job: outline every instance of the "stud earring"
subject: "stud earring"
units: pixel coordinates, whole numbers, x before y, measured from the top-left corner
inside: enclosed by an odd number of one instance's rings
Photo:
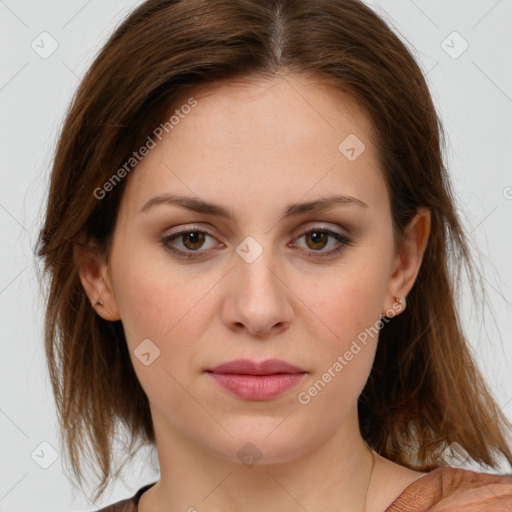
[[[403,298],[394,297],[394,301],[402,306],[402,311],[406,309],[406,299],[405,297]]]
[[[99,302],[98,300],[94,306],[95,307],[99,305],[99,306],[103,306],[104,305],[103,301],[99,300]]]
[[[394,302],[395,304],[399,304],[401,307],[401,312],[403,312],[406,308],[406,300],[405,296],[404,298],[392,297],[394,298]],[[384,318],[391,318],[395,316],[396,316],[397,312],[395,312],[393,307],[393,314],[389,317],[384,313],[381,313],[380,318],[381,321]],[[386,313],[390,313],[389,309]]]

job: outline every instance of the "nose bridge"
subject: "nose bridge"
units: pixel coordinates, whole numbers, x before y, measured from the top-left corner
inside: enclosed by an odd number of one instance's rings
[[[283,283],[278,279],[276,270],[278,266],[275,261],[275,255],[273,249],[267,248],[252,262],[243,259],[238,265],[237,276],[240,281],[239,291],[244,292],[248,292],[249,297],[253,297],[258,298],[258,294],[263,294],[269,302],[282,292]]]
[[[279,275],[281,267],[276,260],[275,252],[271,246],[264,247],[255,240],[249,237],[237,247],[237,252],[240,259],[237,263],[231,278],[235,284],[231,287],[229,314],[225,320],[239,326],[243,324],[252,334],[263,334],[276,326],[283,326],[291,320],[293,312],[287,287],[283,276]]]

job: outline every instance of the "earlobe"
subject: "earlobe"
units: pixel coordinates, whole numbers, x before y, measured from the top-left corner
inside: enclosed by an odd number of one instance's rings
[[[392,307],[385,311],[381,313],[381,319],[384,317],[388,318],[392,318],[406,310],[406,297],[398,298],[400,297],[393,297],[394,301]]]
[[[431,219],[431,213],[429,209],[424,207],[419,207],[415,216],[409,224],[405,232],[400,247],[397,252],[395,263],[388,285],[388,297],[393,299],[392,309],[396,310],[397,298],[405,299],[412,288],[419,272],[427,245],[430,233]],[[405,310],[405,302],[400,305],[400,313]]]
[[[106,320],[111,321],[115,321],[120,319],[120,317],[117,305],[108,276],[106,264],[97,246],[91,241],[84,240],[81,236],[74,244],[73,249],[73,255],[80,279],[84,290],[97,314]]]

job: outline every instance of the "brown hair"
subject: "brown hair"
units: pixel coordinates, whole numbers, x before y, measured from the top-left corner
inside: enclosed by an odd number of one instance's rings
[[[374,367],[359,400],[360,429],[366,442],[382,456],[415,470],[440,461],[443,448],[457,441],[475,462],[496,467],[495,455],[501,452],[512,465],[512,453],[505,436],[512,428],[493,399],[471,355],[456,305],[461,279],[461,269],[466,269],[474,293],[474,269],[465,235],[456,212],[450,184],[442,159],[443,133],[423,74],[404,44],[375,12],[356,0],[146,0],[115,31],[92,64],[73,99],[56,148],[46,215],[37,248],[49,280],[45,330],[45,346],[60,425],[74,473],[80,483],[86,454],[98,463],[100,471],[97,497],[103,493],[113,473],[113,445],[118,424],[125,426],[129,435],[131,459],[134,440],[152,444],[154,436],[148,400],[137,379],[128,352],[121,321],[107,322],[95,313],[81,285],[72,249],[80,232],[97,241],[107,258],[126,177],[100,201],[93,192],[103,186],[186,94],[191,94],[200,87],[238,78],[270,78],[277,73],[292,72],[315,77],[353,96],[369,115],[376,130],[381,164],[390,195],[396,244],[419,205],[431,209],[431,233],[419,274],[408,297],[406,311],[382,327]]]

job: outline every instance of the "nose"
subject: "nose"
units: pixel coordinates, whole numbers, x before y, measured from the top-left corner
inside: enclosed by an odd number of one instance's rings
[[[254,262],[248,263],[241,259],[230,273],[227,295],[222,308],[222,317],[224,322],[230,329],[240,331],[245,330],[251,335],[261,337],[278,333],[285,329],[289,326],[294,314],[291,302],[293,294],[287,282],[286,277],[276,266],[269,251],[264,251]]]

